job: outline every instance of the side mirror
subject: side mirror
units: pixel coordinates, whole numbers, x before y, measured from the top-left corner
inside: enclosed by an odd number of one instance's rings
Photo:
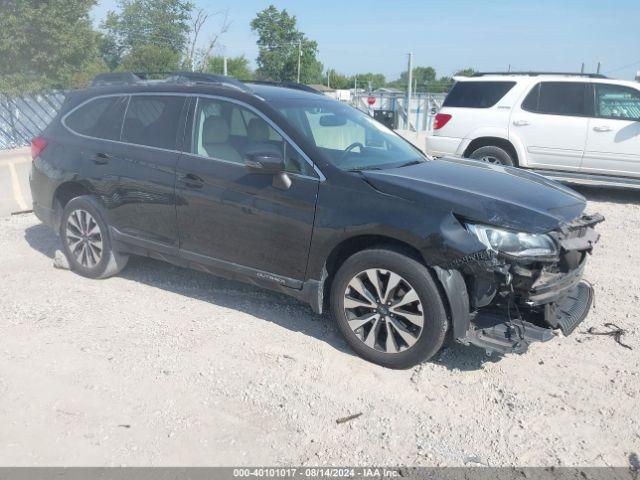
[[[245,165],[251,173],[258,174],[273,175],[272,187],[282,190],[288,190],[291,186],[292,182],[285,170],[285,163],[281,154],[274,152],[259,152],[255,153],[247,153],[245,161]]]
[[[274,175],[284,171],[285,167],[284,161],[282,157],[279,153],[267,152],[260,152],[247,154],[245,161],[245,166],[253,173]]]

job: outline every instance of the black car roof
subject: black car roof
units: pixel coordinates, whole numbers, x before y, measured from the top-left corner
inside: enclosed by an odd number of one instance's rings
[[[272,84],[246,83],[246,90],[232,86],[210,83],[181,83],[159,82],[140,82],[138,83],[97,86],[93,86],[76,92],[82,97],[88,98],[94,96],[119,94],[156,93],[199,94],[224,96],[239,99],[254,99],[263,100],[267,102],[278,99],[301,99],[315,100],[319,98],[329,99],[318,92],[312,92],[311,89],[305,90]]]
[[[249,87],[259,96],[267,100],[271,100],[283,98],[292,99],[305,99],[316,100],[320,97],[321,98],[329,99],[320,92],[314,92],[291,88],[285,86],[257,84],[248,84]]]

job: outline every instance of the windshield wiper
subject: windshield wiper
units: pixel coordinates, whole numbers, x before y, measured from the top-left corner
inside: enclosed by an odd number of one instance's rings
[[[407,162],[398,166],[397,168],[401,168],[403,167],[415,165],[419,164],[424,163],[424,161],[418,160],[413,160],[408,162]]]
[[[350,172],[361,172],[367,170],[382,170],[382,168],[373,166],[366,166],[364,167],[357,167],[347,170]]]
[[[424,161],[416,159],[417,160],[412,160],[397,166],[390,164],[386,164],[385,168],[378,166],[367,166],[355,167],[347,171],[354,172],[359,172],[367,170],[381,170],[393,168],[399,168],[424,163]]]

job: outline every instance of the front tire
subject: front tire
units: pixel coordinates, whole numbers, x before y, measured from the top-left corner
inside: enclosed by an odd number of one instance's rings
[[[120,272],[128,262],[128,257],[113,250],[108,227],[98,203],[92,196],[85,195],[74,198],[68,202],[63,211],[60,229],[60,235],[65,255],[68,260],[71,270],[85,277],[99,279],[110,277]]]
[[[385,249],[369,249],[357,253],[347,259],[337,273],[331,288],[331,308],[340,330],[348,343],[358,355],[372,362],[389,368],[406,369],[430,358],[438,352],[443,345],[448,327],[448,322],[444,306],[437,287],[428,269],[421,263],[401,253]]]
[[[496,165],[513,166],[515,165],[515,161],[511,154],[504,149],[496,146],[485,146],[479,148],[472,152],[469,158]]]

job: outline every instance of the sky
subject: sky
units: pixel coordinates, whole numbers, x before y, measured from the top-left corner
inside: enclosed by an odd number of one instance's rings
[[[226,10],[232,23],[228,33],[223,36],[218,52],[231,56],[243,54],[254,64],[257,55],[256,38],[248,26],[257,13],[272,3],[280,9],[285,8],[297,17],[299,29],[319,44],[319,58],[325,66],[346,74],[370,72],[385,74],[388,80],[396,79],[407,66],[407,53],[413,53],[414,66],[434,66],[439,76],[450,75],[458,70],[469,67],[482,71],[506,71],[510,64],[512,70],[561,71],[578,72],[584,61],[586,71],[595,72],[598,62],[602,62],[602,72],[614,78],[632,79],[640,68],[640,2],[636,0],[529,0],[439,0],[367,1],[359,0],[269,1],[247,0],[194,0],[196,6],[211,12]],[[96,24],[103,19],[107,11],[116,7],[116,0],[100,0],[92,13]],[[203,35],[212,34],[219,23],[214,19],[207,25]]]

